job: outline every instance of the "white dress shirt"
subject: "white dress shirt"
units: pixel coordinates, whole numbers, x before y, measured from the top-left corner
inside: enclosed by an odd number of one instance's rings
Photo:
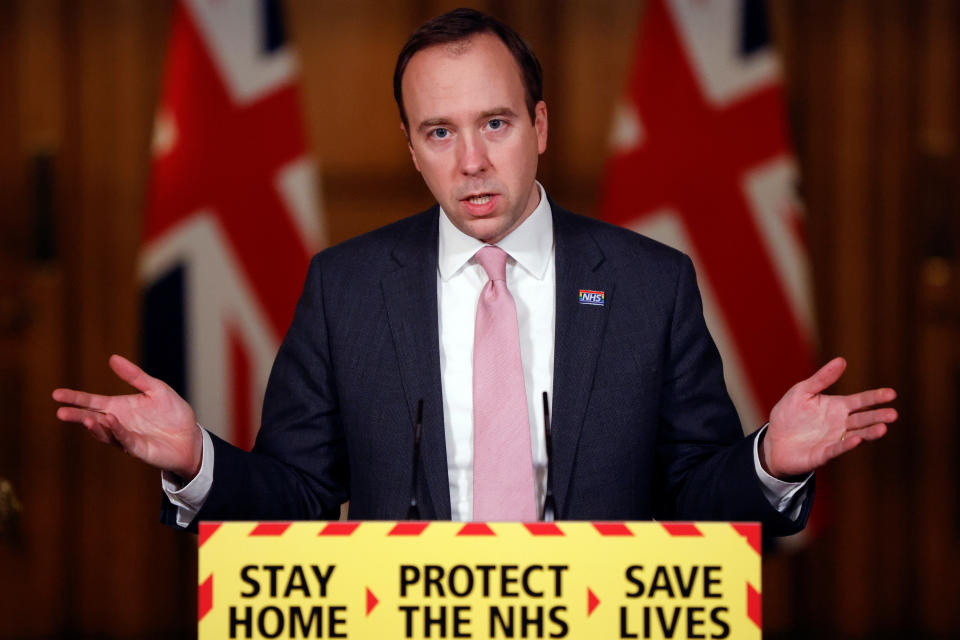
[[[485,244],[455,228],[441,208],[438,249],[438,301],[441,379],[452,519],[466,521],[473,519],[473,353],[476,310],[481,290],[488,280],[487,274],[472,256]],[[526,220],[497,245],[507,253],[506,282],[517,308],[520,347],[531,433],[532,456],[535,469],[538,505],[542,505],[546,484],[546,452],[542,394],[546,391],[552,407],[555,313],[555,273],[552,211],[543,189],[538,183],[540,202]]]
[[[456,229],[441,208],[439,221],[437,292],[440,360],[445,436],[452,520],[472,520],[473,460],[473,347],[476,307],[481,289],[489,278],[472,256],[485,244]],[[542,394],[546,391],[552,408],[555,314],[555,254],[552,212],[543,187],[538,183],[540,203],[525,221],[497,245],[507,253],[506,281],[517,307],[521,354],[531,431],[532,458],[535,468],[538,503],[541,509],[546,485],[546,454]],[[201,469],[197,477],[181,488],[169,474],[162,474],[162,486],[169,499],[177,508],[177,525],[187,526],[205,502],[213,480],[213,446],[209,434],[204,430]],[[763,470],[759,460],[757,438],[754,444],[754,466],[764,494],[773,506],[793,519],[799,516],[810,475],[801,483],[785,482],[771,476]]]

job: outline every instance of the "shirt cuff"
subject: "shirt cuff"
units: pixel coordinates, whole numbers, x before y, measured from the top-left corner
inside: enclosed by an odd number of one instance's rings
[[[787,482],[772,476],[763,469],[759,457],[759,443],[768,424],[763,426],[754,441],[754,463],[755,471],[760,481],[763,494],[774,508],[794,521],[798,519],[806,495],[809,481],[813,476],[813,471],[800,482]]]
[[[210,492],[213,479],[214,451],[212,440],[208,432],[201,427],[202,437],[202,451],[201,466],[197,475],[186,485],[181,486],[178,476],[163,470],[161,474],[162,489],[172,504],[177,507],[176,522],[178,526],[185,528],[190,524],[204,504]]]

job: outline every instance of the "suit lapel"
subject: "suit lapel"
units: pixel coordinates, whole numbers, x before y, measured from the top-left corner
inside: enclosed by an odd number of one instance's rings
[[[396,348],[402,383],[412,430],[419,400],[423,400],[424,410],[421,455],[422,470],[437,519],[450,519],[451,515],[443,416],[439,353],[437,295],[438,210],[434,208],[431,215],[421,216],[422,223],[412,226],[392,252],[398,268],[384,277],[381,283],[389,323]]]
[[[610,306],[613,302],[613,281],[602,267],[604,255],[594,239],[578,222],[576,217],[551,203],[554,213],[554,223],[556,270],[556,324],[555,335],[552,427],[553,431],[553,485],[559,517],[565,517],[567,498],[579,437],[585,421],[587,407]],[[605,292],[603,306],[579,303],[579,291],[584,289]]]

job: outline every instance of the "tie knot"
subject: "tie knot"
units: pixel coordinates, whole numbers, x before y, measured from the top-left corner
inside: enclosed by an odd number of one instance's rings
[[[477,262],[483,267],[491,281],[505,281],[505,269],[507,257],[507,253],[499,247],[487,245],[481,248],[475,255]]]

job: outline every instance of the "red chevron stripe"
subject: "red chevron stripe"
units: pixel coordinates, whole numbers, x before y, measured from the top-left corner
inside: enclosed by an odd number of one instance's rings
[[[218,522],[200,522],[198,526],[198,547],[202,547],[205,542],[219,529],[222,523]]]
[[[492,536],[496,535],[486,523],[466,523],[456,535],[459,536]]]
[[[758,554],[762,554],[762,542],[761,525],[758,523],[732,523],[731,526],[741,535],[745,537],[748,543]]]
[[[388,534],[388,536],[420,536],[430,523],[427,522],[400,522],[395,525]]]
[[[594,522],[593,525],[596,530],[603,536],[632,536],[634,535],[627,526],[623,523],[605,522],[607,523]]]
[[[320,536],[350,536],[360,525],[360,523],[354,522],[331,522],[324,526],[324,528],[317,534]]]
[[[525,523],[524,525],[531,534],[537,536],[563,536],[564,534],[562,530],[554,523],[542,522],[544,523]]]
[[[279,536],[286,532],[292,523],[286,522],[265,522],[259,524],[250,532],[249,536]]]
[[[198,622],[203,620],[204,617],[209,613],[213,606],[213,573],[204,582],[199,585],[198,592]]]
[[[762,604],[761,595],[748,581],[747,586],[747,615],[756,625],[758,629],[762,629]]]
[[[703,536],[702,532],[692,523],[661,523],[663,528],[672,536]]]

